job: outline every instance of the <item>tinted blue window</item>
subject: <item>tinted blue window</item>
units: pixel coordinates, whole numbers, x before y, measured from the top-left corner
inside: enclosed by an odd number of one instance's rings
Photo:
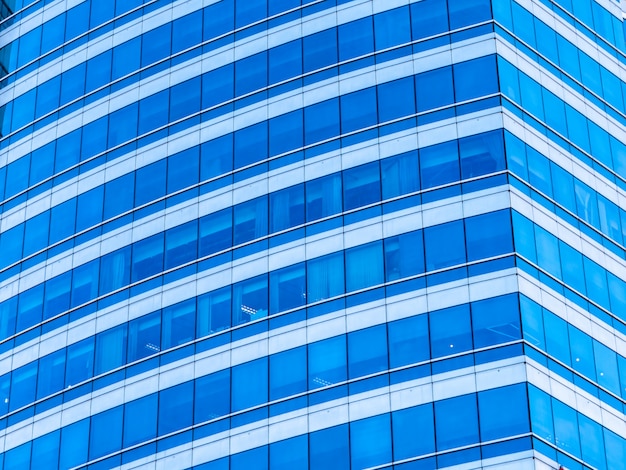
[[[448,0],[450,15],[450,25],[451,29],[454,29],[480,22],[485,21],[491,18],[491,2],[488,0]]]
[[[347,133],[377,124],[377,111],[376,88],[372,87],[367,89],[341,96],[340,100],[341,106],[341,133]]]
[[[115,451],[120,449],[122,444],[123,406],[117,407],[95,415],[91,417],[91,427],[89,435],[89,458],[94,459]]]
[[[423,236],[422,231],[413,231],[398,236],[385,238],[384,242],[385,260],[386,280],[391,281],[407,277],[424,272],[424,259]]]
[[[232,455],[231,454],[230,461],[231,465],[230,470],[247,470],[253,468],[263,470],[268,468],[268,446],[263,446],[254,449]]]
[[[388,369],[387,346],[387,330],[385,325],[380,325],[349,333],[348,338],[349,379],[370,374]]]
[[[418,155],[416,151],[412,151],[396,156],[384,159],[380,161],[381,168],[382,194],[383,200],[401,195],[411,193],[420,189],[418,165]]]
[[[234,162],[235,168],[240,168],[265,159],[268,157],[268,147],[267,143],[268,127],[267,122],[265,121],[235,132],[234,143]]]
[[[335,98],[305,108],[304,118],[305,126],[305,145],[307,145],[339,135],[339,100]]]
[[[58,456],[60,435],[60,431],[58,429],[57,431],[49,433],[34,440],[32,444],[32,455],[30,463],[31,468],[44,468],[53,470],[58,468]]]
[[[580,437],[578,427],[577,412],[556,399],[552,399],[552,403],[554,422],[555,438],[559,445],[559,447],[575,456],[580,458],[581,454],[580,449]]]
[[[228,248],[232,245],[232,209],[228,208],[223,210],[206,216],[200,219],[200,232],[199,255],[200,257],[215,253],[221,250]]]
[[[258,54],[235,61],[235,92],[236,96],[244,95],[253,91],[267,86],[267,52],[263,52]]]
[[[350,441],[352,468],[363,468],[376,466],[391,461],[391,440],[390,417],[389,413],[353,422],[350,423]]]
[[[465,240],[462,221],[455,221],[424,229],[424,241],[426,249],[426,267],[427,271],[438,269],[462,263],[466,261],[465,248]]]
[[[67,349],[66,377],[65,382],[66,387],[73,386],[93,376],[94,344],[94,337],[90,337],[77,343],[70,345]]]
[[[405,78],[382,84],[378,86],[378,109],[379,121],[382,122],[395,119],[415,113],[415,100],[414,79],[410,77]]]
[[[346,268],[346,290],[349,292],[361,289],[382,283],[384,279],[383,257],[382,250],[382,243],[379,241],[359,246],[346,250],[345,256]]]
[[[430,332],[432,355],[434,357],[438,357],[450,355],[472,349],[472,338],[469,305],[467,304],[462,305],[432,312],[430,315]]]
[[[104,203],[104,213],[103,217],[105,220],[119,214],[127,211],[133,208],[134,194],[134,174],[130,173],[105,184]]]
[[[435,451],[435,442],[434,421],[432,404],[427,404],[394,412],[392,414],[394,460],[400,460],[420,455],[432,453]]]
[[[548,315],[544,314],[544,328],[547,333],[546,336],[546,346],[547,352],[566,364],[568,364],[570,360],[570,353],[567,323],[563,320],[555,315]]]
[[[420,161],[420,170],[422,187],[427,188],[433,187],[460,180],[458,147],[456,140],[420,149],[419,155]]]
[[[307,261],[307,302],[314,302],[336,296],[344,293],[344,261],[342,252],[338,252],[333,254]]]
[[[452,67],[448,66],[431,71],[422,73],[415,76],[416,97],[418,113],[450,104],[454,102],[454,96],[452,72]],[[428,1],[418,2],[418,5],[426,3]]]
[[[458,447],[478,442],[479,438],[476,398],[475,394],[471,394],[435,402],[435,423],[437,450],[443,450]]]
[[[236,2],[236,22],[235,26],[238,28],[265,18],[267,14],[267,0],[249,0],[245,2]]]
[[[202,75],[202,109],[210,107],[231,99],[234,97],[234,64],[229,64],[206,73]]]
[[[301,306],[306,303],[306,290],[305,269],[304,262],[296,265],[270,272],[270,312],[271,314]]]
[[[434,35],[448,30],[448,21],[447,0],[424,0],[419,2],[411,4],[411,19],[413,39],[419,39]]]
[[[100,284],[99,291],[101,294],[110,292],[130,283],[130,265],[131,247],[128,246],[124,248],[108,254],[102,257],[101,262],[101,272],[107,275],[100,275]]]
[[[77,207],[76,232],[97,224],[102,221],[104,190],[104,186],[99,186],[91,190],[78,196]]]
[[[232,135],[228,135],[212,140],[202,144],[201,149],[200,181],[204,181],[232,170],[233,166],[233,139]]]
[[[232,368],[232,411],[239,411],[268,401],[268,369],[267,358],[263,358],[236,366]]]
[[[308,383],[309,389],[313,389],[330,385],[344,381],[347,377],[346,342],[344,335],[309,344],[308,347]]]
[[[505,168],[504,156],[503,137],[501,131],[496,131],[465,138],[459,140],[459,144],[461,164],[461,174],[463,179],[502,170]]]
[[[96,337],[95,362],[95,367],[94,374],[97,375],[123,365],[126,363],[127,340],[127,334],[128,328],[126,324],[116,327],[99,333]]]
[[[561,270],[557,238],[539,226],[535,226],[535,233],[537,248],[537,256],[539,266],[547,270],[551,274],[561,279]]]
[[[81,135],[80,128],[59,138],[57,142],[55,156],[55,171],[59,171],[64,170],[78,163],[80,154],[81,144]]]
[[[327,469],[330,461],[338,468],[349,468],[350,464],[349,457],[349,437],[348,424],[337,426],[310,433],[309,437],[310,459],[310,469],[323,470]]]
[[[12,373],[12,381],[11,392],[9,400],[9,408],[11,412],[21,407],[34,401],[37,383],[37,361],[31,363],[14,370]]]
[[[197,316],[197,337],[199,338],[220,330],[230,327],[231,321],[231,288],[229,286],[198,297]]]
[[[273,470],[296,470],[300,469],[304,470],[308,470],[308,440],[306,435],[300,436],[270,444],[269,453],[270,451],[270,468]]]
[[[408,7],[403,7],[380,13],[374,16],[374,25],[376,49],[379,50],[384,49],[407,42],[411,41],[411,27],[409,9]]]
[[[118,145],[131,139],[137,135],[138,104],[136,103],[109,114],[109,123],[108,144],[109,148]]]
[[[172,47],[172,54],[196,45],[202,41],[202,17],[203,11],[200,10],[173,21]]]
[[[107,83],[111,80],[112,51],[109,50],[94,57],[88,60],[86,74],[86,85],[87,91],[92,91]],[[98,2],[99,5],[106,4],[106,2]]]
[[[53,353],[43,357],[39,361],[39,367],[37,381],[37,398],[39,399],[63,389],[64,388],[65,366],[66,352],[64,348]]]
[[[334,174],[306,182],[306,220],[309,221],[319,219],[342,211],[342,183],[340,174]]]
[[[13,448],[7,451],[4,456],[4,463],[3,468],[9,470],[20,470],[26,468],[30,468],[31,442],[26,443],[21,445]]]
[[[84,92],[86,68],[86,64],[84,63],[70,69],[63,73],[61,81],[61,102],[66,103],[82,95]]]
[[[143,67],[169,55],[171,47],[171,31],[172,27],[171,23],[169,23],[149,31],[143,34],[141,52],[141,66]]]
[[[371,16],[365,18],[340,25],[338,29],[339,60],[343,61],[373,52],[374,48],[373,26]]]
[[[124,448],[156,437],[158,398],[158,394],[154,393],[142,398],[126,403],[124,407],[124,420],[123,443]]]
[[[423,314],[418,316],[408,318],[388,323],[389,347],[389,357],[390,367],[393,368],[424,361],[430,359],[430,350],[428,326],[428,315]]]
[[[374,162],[346,170],[343,173],[344,206],[344,210],[348,210],[359,207],[379,201],[381,193],[380,180],[380,175],[378,162]]]
[[[161,436],[170,432],[190,426],[193,422],[193,405],[194,399],[193,390],[194,382],[187,382],[177,386],[168,388],[159,392],[158,419],[158,435]]]
[[[273,156],[302,147],[304,142],[303,123],[303,110],[296,110],[292,112],[278,116],[270,120],[269,125],[269,148],[270,156]]]
[[[306,349],[305,345],[297,348],[270,355],[270,400],[274,400],[306,391],[307,387],[306,364],[307,362]]]
[[[60,460],[59,465],[60,468],[71,468],[87,461],[88,455],[89,434],[90,420],[88,418],[63,427],[61,430]]]
[[[266,317],[268,313],[268,292],[267,275],[262,275],[233,285],[233,314],[232,321],[233,325],[237,325],[260,319]]]
[[[139,104],[138,133],[142,135],[152,130],[163,126],[168,123],[169,90],[165,90],[147,97],[141,100]]]
[[[304,184],[299,184],[270,194],[270,233],[279,231],[302,224],[305,216],[304,205]]]
[[[507,210],[482,215],[465,219],[467,254],[468,261],[473,261],[506,253],[512,252],[513,248],[511,228],[510,212]]]
[[[528,414],[526,389],[524,383],[485,391],[478,394],[481,438],[483,441],[499,439],[504,437],[526,433],[530,430]]]
[[[74,270],[72,281],[71,306],[74,307],[83,304],[96,297],[98,293],[99,269],[99,259],[98,259],[76,268]]]
[[[70,305],[71,280],[72,272],[68,272],[60,276],[55,277],[47,281],[45,289],[45,294],[43,316],[44,320],[56,315],[68,309]]]
[[[160,233],[140,241],[133,244],[132,265],[132,282],[136,281],[157,273],[163,270],[164,238],[164,234]]]
[[[304,58],[304,72],[312,71],[337,62],[338,58],[336,29],[332,28],[312,35],[305,36],[303,40]]]
[[[173,228],[167,231],[165,235],[165,269],[169,269],[195,259],[197,254],[198,222],[194,220],[185,224]]]
[[[227,369],[199,378],[195,382],[194,423],[200,423],[230,413],[230,369]]]
[[[463,101],[478,97],[498,92],[498,80],[495,56],[488,56],[482,58],[460,63],[454,65],[454,73],[455,95],[456,101]],[[487,0],[488,8],[490,2]]]
[[[516,340],[521,338],[520,323],[520,318],[517,295],[507,295],[479,301],[473,302],[471,306],[473,333],[474,333],[474,348],[480,348],[492,345]]]
[[[301,74],[303,65],[302,58],[302,40],[298,39],[272,48],[269,51],[269,80],[270,84],[274,84]]]
[[[594,358],[594,348],[590,337],[578,329],[568,324],[569,335],[571,348],[571,364],[574,369],[577,370],[590,379],[595,380],[596,376],[596,372]],[[550,315],[547,311],[546,315]]]
[[[195,184],[199,182],[199,168],[200,164],[199,151],[199,147],[192,147],[192,148],[176,154],[168,158],[167,175],[167,192],[171,193]]]
[[[162,336],[161,341],[163,349],[168,349],[188,342],[194,340],[196,309],[196,302],[194,298],[163,309],[162,318]]]
[[[20,331],[41,321],[44,290],[44,285],[41,284],[24,292],[22,292],[19,296],[17,318],[17,331]]]
[[[160,313],[159,311],[131,321],[129,325],[128,350],[128,361],[131,362],[156,353],[160,351]]]
[[[137,37],[118,46],[113,49],[113,56],[112,79],[114,80],[139,69],[140,64],[139,63],[141,56],[141,37]]]

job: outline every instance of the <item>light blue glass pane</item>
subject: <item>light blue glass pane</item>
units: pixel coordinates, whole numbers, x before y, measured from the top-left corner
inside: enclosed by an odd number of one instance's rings
[[[457,141],[452,141],[420,149],[419,156],[422,188],[430,188],[459,180],[460,175],[459,168],[459,163],[458,146]]]
[[[4,456],[4,462],[3,469],[10,470],[21,470],[26,468],[30,468],[31,442],[26,443],[21,445],[13,448],[7,451]]]
[[[330,385],[347,380],[346,339],[344,335],[309,344],[308,349],[308,357],[309,365],[308,369],[309,381],[309,389],[313,389]]]
[[[162,318],[162,334],[161,341],[163,349],[168,349],[194,340],[195,330],[196,304],[196,299],[193,298],[188,300],[163,309]]]
[[[305,214],[304,205],[304,184],[299,184],[270,194],[270,233],[287,229],[304,223]]]
[[[304,63],[304,71],[309,72],[328,65],[336,63],[338,59],[337,44],[337,32],[335,27],[318,33],[306,36],[303,39]]]
[[[327,139],[339,135],[339,101],[335,98],[305,108],[304,118],[305,128],[305,145],[307,145]]]
[[[342,208],[342,182],[340,174],[333,174],[325,177],[306,182],[306,220],[309,221],[315,220],[341,212]]]
[[[589,336],[578,329],[568,324],[568,329],[571,348],[571,364],[573,368],[592,380],[596,380],[596,372],[594,358],[594,350],[592,340]]]
[[[298,39],[276,47],[272,47],[269,51],[269,81],[271,85],[279,82],[301,74],[303,66],[302,55],[302,40]]]
[[[453,65],[454,75],[455,97],[457,102],[464,101],[492,94],[498,92],[498,79],[496,67],[496,57],[494,55],[459,63]],[[490,8],[490,0],[462,0],[463,4],[479,1],[486,3],[486,9]]]
[[[228,248],[232,246],[232,208],[227,208],[212,214],[210,214],[200,219],[200,230],[199,255],[200,257],[215,253]]]
[[[303,435],[270,444],[270,468],[273,470],[296,470],[300,469],[304,470],[308,469],[308,435]]]
[[[391,461],[391,440],[390,417],[389,413],[353,422],[350,423],[350,443],[352,468],[364,468],[376,466]]]
[[[60,461],[59,466],[64,469],[74,467],[87,461],[89,439],[90,419],[87,418],[62,428],[61,435]]]
[[[385,260],[386,280],[391,281],[407,277],[424,272],[424,260],[423,233],[420,229],[419,231],[409,232],[398,236],[385,238],[384,242]]]
[[[235,206],[234,211],[234,243],[239,244],[267,235],[268,231],[268,198],[265,196]]]
[[[620,394],[620,385],[617,361],[617,356],[615,352],[594,339],[593,344],[594,355],[595,359],[598,383],[612,392],[618,395]]]
[[[168,158],[167,185],[167,192],[171,193],[193,185],[199,182],[199,173],[200,159],[198,147],[193,147],[182,152],[180,152]]]
[[[34,440],[32,446],[31,468],[44,468],[54,470],[58,468],[58,459],[60,439],[60,431],[57,430]]]
[[[588,296],[603,307],[608,309],[609,307],[610,309],[606,275],[606,271],[601,266],[585,257],[583,261],[584,266],[585,278]]]
[[[522,319],[523,338],[530,343],[537,346],[541,349],[545,349],[545,345],[542,310],[540,306],[523,295],[520,298],[520,304]]]
[[[236,366],[232,368],[232,411],[239,411],[268,401],[268,363],[267,358],[263,358]]]
[[[594,421],[579,412],[578,417],[578,421],[582,447],[582,457],[585,462],[598,469],[606,469],[606,458],[602,427]]]
[[[128,361],[131,362],[148,356],[156,353],[161,350],[160,334],[161,330],[160,324],[161,316],[161,312],[157,311],[129,322],[128,353]]]
[[[126,403],[124,408],[124,423],[123,446],[127,447],[156,437],[157,427],[158,394],[154,393],[145,397]]]
[[[526,388],[525,384],[519,384],[510,386],[498,388],[481,392],[478,394],[481,440],[488,441],[521,434],[529,432],[530,428],[529,424]]]
[[[194,398],[193,391],[194,383],[190,381],[176,386],[168,388],[159,392],[158,418],[158,435],[161,436],[176,430],[190,426],[193,422],[193,408]]]
[[[89,458],[94,459],[105,455],[120,449],[122,444],[123,406],[119,406],[95,415],[91,417],[91,427],[89,435]]]
[[[370,53],[374,50],[374,42],[372,17],[367,17],[362,19],[346,23],[339,26],[338,31],[339,60],[342,61]]]
[[[521,338],[520,325],[520,316],[517,295],[512,294],[474,302],[471,305],[472,322],[474,337],[474,348],[480,348],[488,346],[517,340]]]
[[[137,242],[133,244],[132,263],[132,282],[140,280],[162,271],[163,267],[164,243],[164,234],[160,233]]]
[[[307,377],[306,372],[307,356],[306,347],[302,346],[297,348],[271,355],[270,360],[270,400],[274,400],[298,393],[306,391],[307,387]]]
[[[564,320],[549,312],[544,309],[544,328],[547,333],[546,336],[546,346],[547,352],[559,360],[567,364],[570,364],[570,356],[569,339],[567,324]]]
[[[128,327],[126,323],[117,327],[101,332],[96,336],[95,367],[94,374],[98,375],[126,364],[127,338]]]
[[[412,34],[414,40],[434,35],[448,30],[448,19],[447,4],[446,0],[422,0],[422,1],[411,4],[411,14]]]
[[[620,470],[626,469],[626,440],[605,428],[604,434],[607,462],[607,468],[611,469]]]
[[[400,460],[421,455],[435,452],[435,438],[433,409],[432,404],[428,403],[423,405],[398,411],[392,413],[393,437],[393,448],[394,460]]]
[[[537,254],[539,266],[544,269],[557,278],[561,278],[561,269],[559,252],[558,239],[553,235],[537,225],[535,227],[535,234],[537,246]]]
[[[232,324],[237,325],[260,319],[266,317],[268,313],[268,290],[267,275],[262,275],[251,279],[238,283],[233,286],[233,301]]]
[[[528,390],[530,411],[531,427],[532,431],[540,437],[547,440],[549,442],[554,443],[554,428],[552,414],[552,406],[550,396],[544,392],[533,386],[529,386]]]
[[[430,332],[432,355],[433,358],[454,354],[472,349],[472,338],[469,304],[462,305],[432,312],[430,315]]]
[[[424,230],[424,240],[426,251],[426,267],[427,271],[439,269],[463,263],[466,261],[465,244],[465,240],[463,226],[463,221],[456,221],[439,225],[433,227],[429,227]]]
[[[387,330],[385,325],[380,325],[349,333],[348,339],[349,379],[371,374],[388,369],[387,346]]]
[[[165,236],[165,269],[169,269],[183,264],[196,259],[197,253],[198,229],[198,223],[196,219],[185,224],[167,230]]]
[[[379,241],[360,246],[346,250],[345,256],[346,264],[346,290],[349,292],[380,284],[384,281],[384,273],[382,249],[382,243]]]
[[[553,398],[552,403],[554,420],[555,438],[560,448],[577,457],[581,458],[580,445],[580,440],[577,417],[576,411],[559,401]]]
[[[598,209],[595,190],[594,191],[585,184],[575,178],[575,191],[577,206],[577,214],[592,225],[597,227],[599,224],[599,218]]]
[[[108,293],[120,288],[129,284],[130,280],[131,247],[129,246],[113,252],[103,257],[102,258],[100,282],[99,290],[100,294]]]
[[[66,377],[65,382],[65,387],[73,386],[93,376],[94,348],[94,337],[91,337],[69,346],[67,350]]]
[[[199,423],[217,418],[225,415],[230,412],[230,369],[226,369],[197,379],[195,380],[195,388],[194,423]]]
[[[374,16],[374,26],[376,49],[380,50],[411,41],[411,21],[409,9],[407,6],[380,13]]]
[[[411,193],[420,189],[418,169],[418,153],[414,151],[384,159],[380,161],[381,168],[382,194],[383,199],[387,199],[405,194]]]
[[[430,357],[430,351],[428,325],[428,315],[423,314],[418,316],[413,317],[388,323],[389,347],[389,355],[390,367],[393,368],[428,360]]]
[[[339,252],[322,257],[307,261],[307,303],[314,302],[332,297],[344,293],[344,259],[343,252]]]
[[[534,228],[533,223],[529,220],[515,211],[512,211],[512,215],[514,235],[514,243],[516,251],[531,262],[537,262],[537,257],[536,253]]]
[[[513,252],[512,226],[509,210],[503,210],[465,219],[466,237],[467,253],[468,261],[473,261]]]
[[[432,71],[421,73],[415,76],[417,111],[421,112],[448,105],[454,102],[454,95],[452,71],[452,66],[437,69]]]
[[[436,440],[438,450],[444,450],[478,442],[479,438],[478,425],[478,418],[476,402],[476,396],[471,394],[435,402],[435,418]],[[462,427],[458,423],[463,423]]]
[[[233,135],[226,135],[202,144],[201,149],[200,181],[204,181],[232,170],[233,166]]]
[[[505,168],[503,135],[501,131],[495,131],[465,138],[459,140],[459,145],[461,164],[461,174],[463,179],[469,178],[502,170]]]
[[[304,305],[306,302],[306,290],[305,267],[304,262],[300,264],[284,268],[270,273],[270,313],[275,313]]]
[[[552,186],[554,190],[554,197],[557,202],[572,212],[576,214],[576,201],[574,191],[574,181],[573,176],[557,165],[551,162]]]
[[[268,446],[263,446],[230,456],[230,470],[248,470],[252,468],[262,470],[268,469]]]
[[[39,361],[39,365],[37,383],[37,398],[39,399],[61,390],[64,388],[65,367],[66,353],[65,348],[43,357]]]
[[[229,286],[198,297],[197,318],[197,337],[199,338],[224,329],[230,327],[231,311],[231,288]]]
[[[34,401],[37,383],[37,375],[38,365],[36,361],[14,370],[12,373],[12,381],[11,392],[9,400],[9,410],[12,411],[16,410]]]
[[[309,436],[310,462],[310,470],[327,470],[330,462],[338,468],[349,468],[350,464],[349,457],[349,438],[348,425],[346,424],[312,432]]]

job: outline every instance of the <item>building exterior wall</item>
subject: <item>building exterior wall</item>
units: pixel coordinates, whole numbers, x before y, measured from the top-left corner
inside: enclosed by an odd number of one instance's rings
[[[621,5],[613,0],[329,0],[25,1],[4,1],[0,35],[0,444],[1,468],[247,469],[354,468],[626,469],[626,53]]]

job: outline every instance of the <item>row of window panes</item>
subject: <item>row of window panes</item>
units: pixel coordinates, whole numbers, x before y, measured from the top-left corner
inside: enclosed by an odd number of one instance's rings
[[[272,49],[269,66],[260,67],[259,55],[240,61],[243,70],[240,88],[256,89],[268,83],[267,76],[262,81],[258,76],[269,69],[269,83],[274,83],[271,72],[280,81],[294,75],[297,69],[307,72],[342,61],[408,42],[491,18],[489,0],[451,0],[450,29],[445,0],[427,0],[368,17],[320,32]],[[110,82],[185,49],[232,30],[234,26],[233,0],[217,2],[204,9],[204,23],[202,9],[128,41],[68,70],[39,86],[16,99],[11,110],[9,105],[3,115],[2,135],[7,135],[37,118]],[[246,21],[254,21],[258,14],[247,16],[266,0],[254,1],[241,2]],[[202,49],[198,49],[175,60],[180,62],[223,45],[226,40],[221,40]],[[148,73],[155,73],[171,66],[165,63]],[[138,74],[129,80],[124,80],[124,87],[140,78]],[[258,33],[257,28],[236,35]],[[258,86],[252,86],[250,82],[256,79]],[[34,30],[21,39],[38,32]],[[291,19],[292,14],[282,20]],[[141,79],[147,75],[142,71]],[[94,99],[102,97],[100,92]],[[73,105],[71,111],[78,107]]]
[[[612,313],[622,321],[626,320],[626,282],[582,254],[577,250],[515,211],[513,211],[513,225],[515,245],[515,251],[573,289]],[[613,318],[598,309],[594,309],[593,313],[609,324],[613,325]],[[550,286],[563,294],[563,287],[544,276],[546,282],[550,282]]]
[[[306,262],[313,271],[306,283],[303,263],[293,274],[296,285],[308,286],[299,293],[282,299],[278,290],[275,296],[270,296],[271,313],[313,302],[396,279],[506,253],[512,251],[509,211],[504,210],[431,227],[384,240],[374,242],[346,250],[345,263],[342,251]],[[194,260],[200,248],[199,256],[230,248],[231,208],[200,220],[200,238],[198,242],[198,221],[194,221],[123,248],[49,280],[1,303],[0,319],[3,339],[72,308],[91,301],[99,295],[103,295],[182,263]],[[235,325],[268,315],[267,275],[241,282],[240,303],[255,312],[253,316],[243,308],[235,309],[237,315],[232,319]],[[247,209],[243,228],[254,237],[257,229],[259,199],[241,205]],[[490,223],[495,229],[485,230]],[[60,320],[67,323],[67,315]]]
[[[528,392],[530,407],[531,428],[534,433],[566,452],[584,461],[592,467],[601,470],[621,470],[626,469],[626,442],[624,438],[604,427],[600,424],[532,385],[529,385]],[[567,463],[567,468],[581,468],[580,464],[573,461]],[[550,455],[550,451],[546,445],[541,451]]]
[[[626,85],[620,79],[565,38],[513,0],[499,2],[494,17],[498,21],[530,46],[562,69],[585,86],[622,112],[625,110],[623,91],[626,91]],[[587,97],[591,98],[580,86],[576,86],[556,69],[550,67],[555,75],[565,81]],[[598,5],[594,0],[576,1],[582,5]],[[595,100],[599,106],[604,106],[601,102]]]
[[[526,297],[522,295],[521,300],[522,322],[524,339],[585,376],[594,382],[626,400],[626,359],[590,336]]]
[[[626,211],[625,211],[555,163],[551,161],[516,137],[507,132],[505,136],[507,152],[508,168],[514,173],[547,196],[563,206],[581,219],[621,245],[626,244]],[[601,238],[596,233],[596,238],[601,242]],[[559,215],[563,217],[562,211]]]
[[[626,177],[626,145],[558,97],[543,87],[537,82],[502,58],[498,56],[498,70],[500,81],[500,87],[503,94],[563,137],[559,137],[554,133],[549,133],[549,137],[566,150],[571,147],[564,137],[576,145],[623,178]],[[597,169],[589,159],[576,148],[574,154],[589,165]],[[604,170],[603,175],[612,180],[616,180],[615,176]]]
[[[428,188],[486,174],[504,169],[502,131],[493,131],[420,149],[416,151],[388,158],[313,181],[270,194],[269,199],[269,225],[267,219],[268,209],[257,213],[257,235],[250,237],[235,233],[235,245],[267,234],[275,232],[354,208]],[[248,128],[239,133],[230,134],[174,155],[127,174],[64,202],[0,234],[0,251],[9,254],[2,258],[1,269],[50,245],[156,199],[231,171],[233,167],[233,153],[236,165],[240,147],[248,149],[253,132],[261,132],[262,136],[252,139],[258,154],[268,130],[265,125],[253,130]],[[270,149],[275,135],[277,139],[289,133],[298,117],[302,121],[302,112],[288,113],[284,119],[270,121]],[[138,219],[162,209],[165,203],[155,204],[104,227],[104,232],[118,228],[133,218]],[[213,189],[228,185],[233,179],[227,176],[211,185]],[[187,199],[199,196],[197,188],[181,196]],[[91,230],[88,236],[94,237],[102,235],[102,230]],[[301,139],[290,137],[301,142],[284,143],[288,147],[302,145]],[[181,197],[177,197],[166,203],[180,202]],[[234,210],[242,216],[246,209]],[[80,241],[84,243],[88,239],[83,236]],[[54,249],[51,254],[56,254],[60,250]]]
[[[182,428],[226,414],[230,408],[235,408],[240,397],[247,401],[267,387],[268,378],[267,359],[232,368],[232,374],[227,370],[172,387],[103,412],[43,436],[5,453],[4,469],[28,468],[31,461],[35,467],[45,462],[44,468],[68,468]],[[440,451],[525,433],[529,431],[528,402],[525,384],[519,384],[456,397],[349,423],[353,468],[362,468],[392,461],[391,417],[394,431],[394,457],[399,460]],[[325,453],[333,452],[333,464],[346,463],[337,468],[349,468],[348,453],[341,450],[347,442],[347,424],[311,434],[311,440],[324,441]],[[259,468],[263,461],[246,459],[244,468]],[[179,436],[178,443],[190,441],[193,437],[191,432]],[[295,445],[287,455],[298,456],[302,448]],[[237,417],[230,419],[230,426],[237,427]],[[333,443],[326,442],[321,435],[328,436]],[[413,438],[419,428],[420,439]],[[324,468],[328,467],[328,461],[323,459]],[[299,374],[300,369],[290,370]],[[458,425],[460,419],[464,426]]]
[[[269,357],[269,393],[248,385],[248,394],[239,396],[234,402],[233,412],[310,390],[394,368],[508,342],[521,338],[517,295],[513,294],[471,303],[466,304],[392,322],[347,334],[347,355],[346,336],[340,336],[309,345],[309,375],[307,387],[307,346],[302,346]],[[229,327],[230,303],[230,288],[225,288],[197,298],[183,302],[116,327],[52,353],[0,377],[0,389],[3,399],[0,416],[13,411],[103,373],[211,333],[211,328],[223,329]],[[110,377],[116,380],[130,377],[132,372],[146,367],[134,368]],[[245,364],[238,367],[249,371],[254,378],[267,375],[267,365],[262,374],[250,371],[253,366]],[[229,412],[227,408],[211,411],[216,417]],[[193,349],[186,348],[178,359],[193,353]],[[91,385],[80,389],[81,396],[91,390]],[[8,422],[24,418],[23,411]],[[268,364],[266,359],[259,359],[254,364]],[[322,358],[326,358],[328,365],[321,365]],[[464,356],[465,360],[473,361],[471,356]],[[53,405],[61,397],[52,398]],[[235,297],[238,287],[234,286]],[[245,386],[238,393],[244,393]]]

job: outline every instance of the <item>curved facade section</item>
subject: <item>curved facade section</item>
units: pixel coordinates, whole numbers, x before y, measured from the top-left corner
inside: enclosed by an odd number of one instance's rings
[[[231,469],[488,467],[625,469],[626,455],[626,92],[623,24],[619,6],[610,0],[570,2],[543,0],[323,0],[73,1],[8,5],[0,30],[0,458],[3,468],[158,468]]]

